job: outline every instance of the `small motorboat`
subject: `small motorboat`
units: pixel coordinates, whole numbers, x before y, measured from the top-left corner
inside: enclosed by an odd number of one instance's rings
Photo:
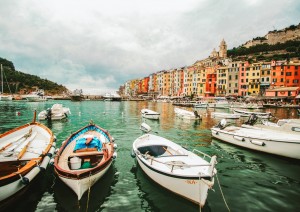
[[[111,136],[108,131],[92,123],[80,129],[64,141],[55,158],[54,163],[54,169],[59,178],[76,193],[79,201],[83,194],[105,174],[111,165],[113,160],[116,156],[114,140]]]
[[[174,111],[177,116],[184,119],[192,119],[190,120],[202,119],[202,118],[198,113],[196,110],[193,112],[179,108],[174,108]]]
[[[211,128],[212,136],[222,141],[246,148],[263,152],[277,155],[296,159],[300,159],[300,138],[299,134],[293,133],[288,132],[290,131],[281,131],[272,129],[268,129],[255,127],[249,128],[233,126],[231,125],[227,126],[224,118],[219,124]]]
[[[233,110],[235,114],[239,114],[244,117],[248,117],[253,114],[254,114],[259,118],[263,118],[267,119],[271,117],[272,116],[271,112],[259,112],[253,111],[243,110],[233,109]]]
[[[219,118],[234,119],[238,119],[242,116],[239,114],[226,113],[218,112],[212,112],[211,115],[213,118]]]
[[[146,133],[148,133],[152,130],[150,126],[144,122],[143,122],[140,127],[140,130]]]
[[[32,122],[8,131],[0,135],[0,191],[0,205],[19,193],[20,193],[32,184],[39,173],[46,169],[55,150],[56,140],[51,130],[41,123],[35,122],[35,117]]]
[[[215,164],[216,166],[216,156],[211,157],[204,153],[196,150],[190,151],[171,141],[162,137],[150,134],[146,134],[136,139],[133,143],[132,157],[135,157],[143,171],[153,180],[160,185],[173,192],[203,207],[206,201],[208,191],[214,184],[214,176],[216,173]]]
[[[141,112],[143,118],[158,120],[160,116],[160,113],[153,111],[149,109],[142,109]]]
[[[251,121],[251,120],[256,119],[252,117],[256,115],[252,115],[248,118],[250,119],[241,126],[245,128],[258,129],[266,129],[278,131],[282,131],[292,133],[298,133],[296,134],[300,135],[300,119],[279,119],[276,123],[268,121],[269,120],[261,120],[261,123],[257,124],[256,125],[256,120],[253,124]]]
[[[41,120],[60,120],[68,117],[69,114],[71,114],[70,109],[66,107],[62,107],[64,106],[61,104],[55,104],[50,108],[49,108],[46,110],[41,111],[38,115],[38,119]]]

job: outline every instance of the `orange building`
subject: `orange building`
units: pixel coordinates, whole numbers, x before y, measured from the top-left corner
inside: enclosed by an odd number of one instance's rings
[[[250,67],[249,69],[250,64],[246,61],[240,63],[239,72],[239,83],[238,81],[239,88],[238,95],[240,96],[244,96],[248,95],[248,79],[249,73]]]
[[[207,73],[206,77],[205,90],[205,97],[210,97],[215,96],[216,92],[217,75],[216,71],[215,71],[214,67],[206,67],[205,72]]]

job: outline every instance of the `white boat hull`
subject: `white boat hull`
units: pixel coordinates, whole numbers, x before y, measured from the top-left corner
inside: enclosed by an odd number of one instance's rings
[[[69,187],[74,191],[78,198],[78,200],[80,200],[83,194],[100,179],[107,171],[111,165],[112,164],[112,160],[109,165],[104,169],[96,174],[91,175],[88,177],[81,179],[76,179],[66,178],[63,176],[59,175],[59,178]]]
[[[221,118],[234,119],[238,119],[242,116],[239,114],[232,114],[226,113],[212,112],[211,115],[213,118]]]
[[[214,183],[214,175],[216,172],[215,168],[216,160],[216,156],[211,157],[197,150],[190,151],[183,148],[179,145],[167,139],[151,134],[146,134],[134,140],[132,156],[136,158],[140,167],[150,178],[160,185],[172,192],[202,206],[206,203],[208,189],[212,187]],[[203,157],[201,157],[193,152],[196,151]]]
[[[13,99],[12,96],[0,96],[0,101],[11,101]]]
[[[286,133],[275,132],[274,130],[264,130],[248,129],[244,128],[242,132],[236,132],[224,129],[223,130],[219,128],[214,127],[211,128],[212,136],[218,139],[235,145],[254,150],[268,153],[277,155],[291,158],[300,159],[300,137],[297,135],[290,135]]]
[[[141,112],[142,117],[144,118],[158,120],[160,116],[160,114],[154,111],[147,109],[142,109]]]
[[[183,178],[185,177],[180,178],[175,176],[169,176],[166,174],[159,173],[150,167],[149,167],[143,163],[141,158],[138,155],[137,160],[139,164],[142,169],[150,178],[163,187],[191,201],[201,205],[201,207],[203,207],[206,201],[207,197],[207,193],[209,188],[207,184],[200,180],[200,186],[199,183],[199,177],[198,179],[192,178]]]

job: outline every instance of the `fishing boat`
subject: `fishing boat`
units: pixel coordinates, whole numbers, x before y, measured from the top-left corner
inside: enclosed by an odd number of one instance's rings
[[[198,114],[198,112],[196,110],[193,112],[179,108],[174,108],[174,111],[176,115],[177,116],[184,119],[189,119],[194,120],[203,118]]]
[[[212,112],[211,115],[213,118],[219,118],[234,119],[238,119],[242,116],[239,114],[226,113],[218,112]]]
[[[27,95],[26,96],[26,100],[30,102],[36,102],[47,101],[47,100],[44,95],[44,91],[43,89],[39,89],[35,91],[30,93]]]
[[[3,73],[3,68],[1,63],[1,86],[2,84],[1,89],[2,87],[0,95],[0,101],[11,101],[13,99],[12,95],[3,95],[4,88],[4,84],[3,80],[4,82],[3,78],[4,80]],[[8,85],[9,87],[9,84]]]
[[[153,111],[149,109],[142,109],[141,112],[142,117],[144,118],[158,120],[160,116],[160,113]]]
[[[208,191],[214,184],[214,176],[216,173],[215,164],[216,166],[216,156],[209,157],[211,156],[197,150],[189,151],[177,144],[169,140],[162,137],[150,134],[145,134],[138,138],[133,142],[132,157],[136,158],[138,163],[144,172],[154,181],[165,188],[203,207],[207,198]]]
[[[103,97],[105,102],[106,101],[121,101],[122,99],[120,95],[115,92],[113,93],[106,93]]]
[[[296,159],[300,159],[300,138],[299,134],[292,133],[283,131],[266,129],[260,128],[248,128],[233,126],[227,126],[224,118],[219,124],[211,128],[212,136],[222,141],[230,143],[239,146],[250,149],[263,152],[277,155]]]
[[[83,99],[82,89],[75,89],[70,95],[71,101],[82,101]]]
[[[98,126],[91,122],[86,126],[80,129],[76,132],[72,134],[64,141],[57,154],[54,161],[54,168],[55,172],[62,181],[75,192],[79,201],[84,193],[100,179],[107,171],[111,165],[117,153],[115,152],[116,144],[113,143],[114,140],[108,131]]]
[[[259,112],[253,111],[243,110],[233,109],[233,110],[235,114],[239,114],[244,117],[248,117],[253,114],[255,114],[257,117],[267,119],[271,117],[272,116],[271,112]]]
[[[49,108],[46,110],[41,111],[38,115],[38,119],[41,120],[60,120],[68,117],[69,114],[71,114],[70,109],[66,107],[62,107],[64,106],[61,104],[55,104],[50,108]]]
[[[35,121],[35,115],[32,122],[8,131],[0,135],[0,191],[0,206],[24,191],[32,184],[34,179],[38,176],[39,173],[45,170],[55,150],[55,144],[56,146],[55,137],[51,130],[42,124]]]

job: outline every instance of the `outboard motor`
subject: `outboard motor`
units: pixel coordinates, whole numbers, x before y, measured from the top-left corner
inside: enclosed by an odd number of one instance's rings
[[[227,123],[226,119],[223,119],[215,126],[221,129],[224,129],[225,128]]]
[[[250,118],[245,122],[245,124],[253,126],[257,121],[258,118],[256,114],[252,114],[248,117]]]
[[[199,119],[201,119],[201,117],[195,109],[194,113],[195,117]]]
[[[47,120],[51,120],[51,115],[52,113],[50,108],[47,109],[46,118]]]

